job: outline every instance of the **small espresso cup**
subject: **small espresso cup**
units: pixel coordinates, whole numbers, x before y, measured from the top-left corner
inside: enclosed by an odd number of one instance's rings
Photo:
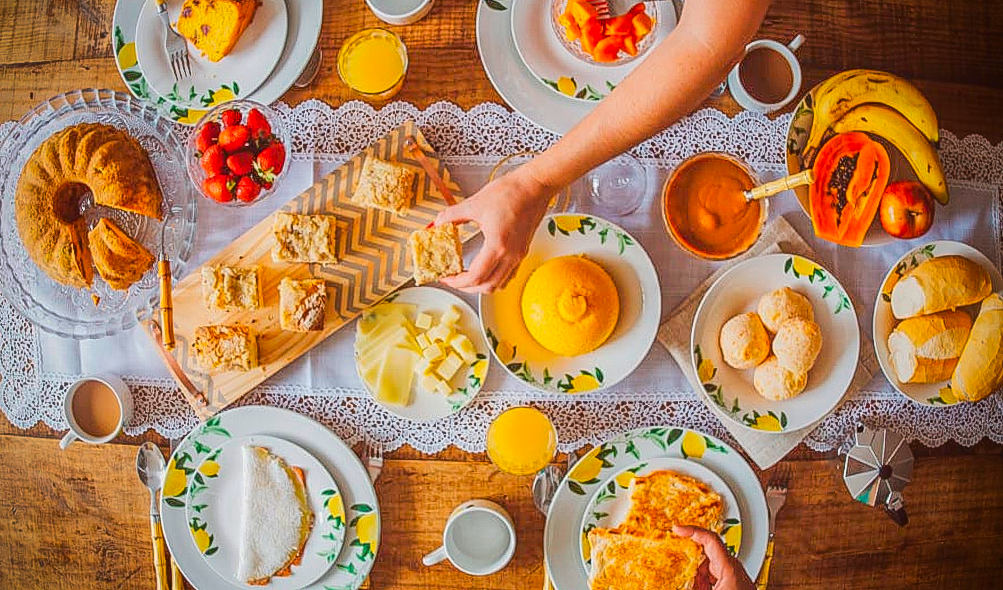
[[[447,520],[443,535],[443,545],[422,558],[424,566],[431,566],[448,559],[459,570],[470,575],[481,576],[492,574],[504,568],[512,558],[516,544],[516,534],[512,518],[503,507],[492,501],[481,499],[475,499],[463,503],[454,510]]]
[[[742,60],[730,72],[727,79],[728,90],[737,103],[746,110],[763,113],[769,113],[782,108],[791,102],[799,93],[802,82],[802,73],[800,64],[794,52],[805,42],[804,36],[799,34],[787,46],[773,40],[761,39],[750,42],[746,47]],[[779,101],[770,103],[763,102],[752,95],[742,82],[740,69],[744,61],[752,52],[761,50],[772,51],[776,53],[785,60],[790,69],[791,81],[789,92]]]
[[[133,399],[129,388],[119,377],[108,374],[99,374],[85,377],[74,383],[65,392],[63,406],[64,415],[70,430],[60,441],[60,448],[65,449],[73,442],[78,439],[91,444],[101,444],[113,440],[131,419],[133,414]]]

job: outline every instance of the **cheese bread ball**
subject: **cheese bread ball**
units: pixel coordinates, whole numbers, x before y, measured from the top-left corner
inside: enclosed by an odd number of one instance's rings
[[[820,328],[814,321],[801,318],[791,318],[782,324],[778,330],[773,342],[773,352],[781,366],[795,373],[805,373],[810,370],[815,363],[822,347],[822,336]]]
[[[795,373],[787,370],[780,365],[776,356],[771,356],[757,367],[754,373],[754,385],[758,393],[768,400],[781,401],[790,399],[802,393],[806,386],[807,380],[807,373]]]
[[[759,301],[757,311],[765,327],[772,333],[777,333],[781,325],[787,320],[795,317],[810,320],[814,320],[813,308],[809,299],[803,295],[787,287],[782,287],[762,296]]]
[[[723,326],[719,335],[722,354],[726,363],[735,369],[747,369],[755,367],[765,359],[769,353],[770,346],[769,337],[764,326],[758,315],[750,312],[737,315],[728,320]]]

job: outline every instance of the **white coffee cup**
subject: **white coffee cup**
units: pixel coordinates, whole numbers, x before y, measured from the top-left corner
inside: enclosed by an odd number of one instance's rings
[[[70,430],[61,440],[59,444],[61,449],[65,449],[73,442],[78,439],[91,444],[100,444],[108,442],[115,438],[129,422],[133,415],[133,398],[128,387],[119,377],[108,374],[100,374],[86,377],[75,382],[65,392],[63,406],[64,416],[69,426]],[[74,398],[83,385],[94,382],[104,385],[112,392],[117,403],[118,418],[115,426],[111,433],[100,437],[93,435],[82,428],[74,414]]]
[[[727,79],[728,88],[732,96],[739,105],[747,110],[763,113],[769,113],[782,108],[791,102],[799,93],[802,82],[802,73],[800,64],[794,53],[805,41],[805,36],[798,34],[787,46],[773,40],[763,39],[752,41],[746,46],[743,61],[752,51],[764,49],[775,51],[785,59],[790,67],[792,78],[791,88],[788,93],[781,101],[774,103],[764,103],[753,97],[746,89],[742,83],[740,76],[741,60],[730,72]]]
[[[516,535],[513,522],[507,511],[500,505],[489,500],[475,499],[463,503],[454,510],[447,520],[443,535],[443,545],[422,558],[424,566],[431,566],[448,559],[456,568],[470,575],[483,576],[497,572],[506,566],[514,554],[516,543]]]

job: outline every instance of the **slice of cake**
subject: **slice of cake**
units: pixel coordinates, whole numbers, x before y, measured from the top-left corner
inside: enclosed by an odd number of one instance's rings
[[[275,244],[272,251],[273,260],[277,262],[304,263],[337,263],[336,218],[332,215],[307,215],[279,212],[274,215],[273,232]]]
[[[326,285],[324,280],[317,279],[296,280],[286,277],[281,280],[279,287],[280,305],[280,325],[283,330],[302,332],[323,330],[325,322],[325,313],[327,301]]]
[[[463,271],[462,248],[457,230],[455,225],[449,224],[416,231],[409,236],[409,244],[412,254],[414,278],[417,285],[422,285],[437,280],[442,277],[454,275]]]
[[[407,213],[413,192],[412,188],[416,174],[411,168],[371,156],[367,156],[364,163],[358,185],[350,200],[360,206],[378,208],[401,215]]]
[[[220,265],[212,266],[202,266],[201,273],[201,278],[203,301],[207,309],[226,312],[233,311],[253,310],[260,307],[260,291],[257,266],[243,268]]]
[[[196,328],[191,348],[197,362],[202,369],[208,372],[225,371],[229,370],[248,371],[258,365],[258,350],[256,336],[249,327],[240,325],[207,325]]]
[[[100,276],[115,290],[126,290],[143,276],[153,265],[155,258],[144,246],[131,238],[112,221],[103,217],[88,234],[88,240],[94,265]]]
[[[258,0],[185,0],[176,27],[177,31],[191,42],[212,62],[218,62],[231,51],[254,16]]]

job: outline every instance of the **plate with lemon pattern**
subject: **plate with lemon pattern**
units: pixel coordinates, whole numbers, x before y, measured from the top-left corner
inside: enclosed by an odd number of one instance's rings
[[[704,483],[722,497],[724,509],[720,534],[722,541],[731,554],[737,556],[741,545],[741,518],[736,499],[729,486],[715,473],[698,462],[680,457],[642,455],[638,462],[622,470],[607,481],[605,486],[598,488],[593,495],[581,525],[582,559],[587,570],[591,565],[587,535],[594,528],[615,529],[624,522],[631,505],[630,485],[636,477],[649,475],[658,471],[670,471],[693,478]]]
[[[754,431],[768,433],[791,432],[811,426],[838,407],[853,378],[859,358],[860,332],[854,307],[846,292],[833,274],[815,262],[799,256],[787,254],[773,254],[744,260],[721,275],[707,291],[695,315],[691,337],[692,366],[701,385],[701,393],[724,418]],[[821,351],[809,373],[806,387],[800,395],[783,401],[773,401],[760,396],[753,384],[754,369],[737,370],[724,363],[719,342],[720,329],[734,315],[756,311],[760,296],[786,286],[809,299],[822,336]]]
[[[333,486],[316,490],[320,496],[313,501],[315,521],[311,538],[319,534],[312,559],[319,558],[327,564],[326,571],[314,582],[306,586],[311,590],[356,590],[363,584],[374,563],[380,542],[381,524],[379,505],[375,491],[363,464],[347,445],[325,426],[307,417],[287,410],[262,406],[246,406],[221,412],[200,425],[182,440],[170,458],[161,497],[161,512],[164,537],[183,574],[193,587],[220,590],[246,590],[246,586],[220,574],[205,562],[219,551],[225,536],[204,521],[193,524],[188,513],[198,516],[199,511],[189,504],[193,489],[203,485],[211,488],[227,469],[227,461],[220,462],[219,457],[230,441],[245,439],[277,439],[288,442],[314,458],[333,479]],[[201,494],[194,494],[195,500],[201,503]],[[280,578],[275,578],[270,586],[274,586]],[[297,462],[289,456],[290,465]]]
[[[299,563],[291,567],[290,576],[274,576],[267,586],[279,590],[295,590],[305,587],[319,579],[331,566],[333,559],[341,552],[345,534],[343,523],[328,522],[328,498],[334,498],[341,505],[341,493],[330,474],[314,456],[291,442],[271,436],[255,435],[227,440],[204,458],[197,468],[188,488],[185,502],[190,532],[204,559],[216,573],[237,585],[247,585],[235,576],[239,563],[242,499],[244,493],[243,446],[262,447],[283,460],[289,467],[301,469],[305,480],[305,494],[314,519]],[[343,511],[343,506],[335,510],[336,514]]]
[[[888,338],[898,323],[891,310],[891,291],[901,278],[920,264],[935,257],[954,255],[964,257],[977,263],[988,271],[995,291],[1003,291],[1003,277],[995,265],[981,252],[963,243],[944,240],[929,243],[908,251],[893,265],[883,280],[875,301],[872,325],[872,334],[876,356],[886,378],[899,393],[919,404],[932,407],[945,407],[960,403],[954,395],[949,380],[937,383],[899,383],[889,359]],[[981,304],[960,308],[974,319],[977,315]]]
[[[479,304],[482,329],[494,356],[509,374],[542,391],[554,393],[578,393],[609,388],[628,376],[645,358],[655,338],[661,314],[661,293],[657,273],[646,252],[637,240],[621,228],[598,217],[579,214],[546,215],[535,233],[526,256],[505,288],[480,297]],[[544,348],[531,336],[522,319],[521,296],[530,275],[543,263],[555,257],[582,255],[602,267],[610,276],[617,290],[620,306],[617,324],[609,338],[594,351],[572,357],[561,356]]]
[[[698,431],[669,426],[642,428],[626,432],[594,448],[578,460],[562,481],[553,499],[547,516],[544,541],[546,567],[555,590],[578,590],[588,587],[588,556],[590,549],[583,527],[596,503],[597,498],[612,485],[616,496],[625,495],[632,469],[643,472],[642,464],[679,466],[685,463],[694,465],[687,473],[695,477],[709,473],[720,482],[706,482],[716,488],[720,485],[730,492],[732,498],[726,497],[726,504],[734,504],[734,511],[726,505],[728,518],[736,520],[723,531],[726,544],[732,547],[752,579],[756,579],[766,553],[769,530],[769,520],[765,496],[756,474],[739,453],[721,440]]]

